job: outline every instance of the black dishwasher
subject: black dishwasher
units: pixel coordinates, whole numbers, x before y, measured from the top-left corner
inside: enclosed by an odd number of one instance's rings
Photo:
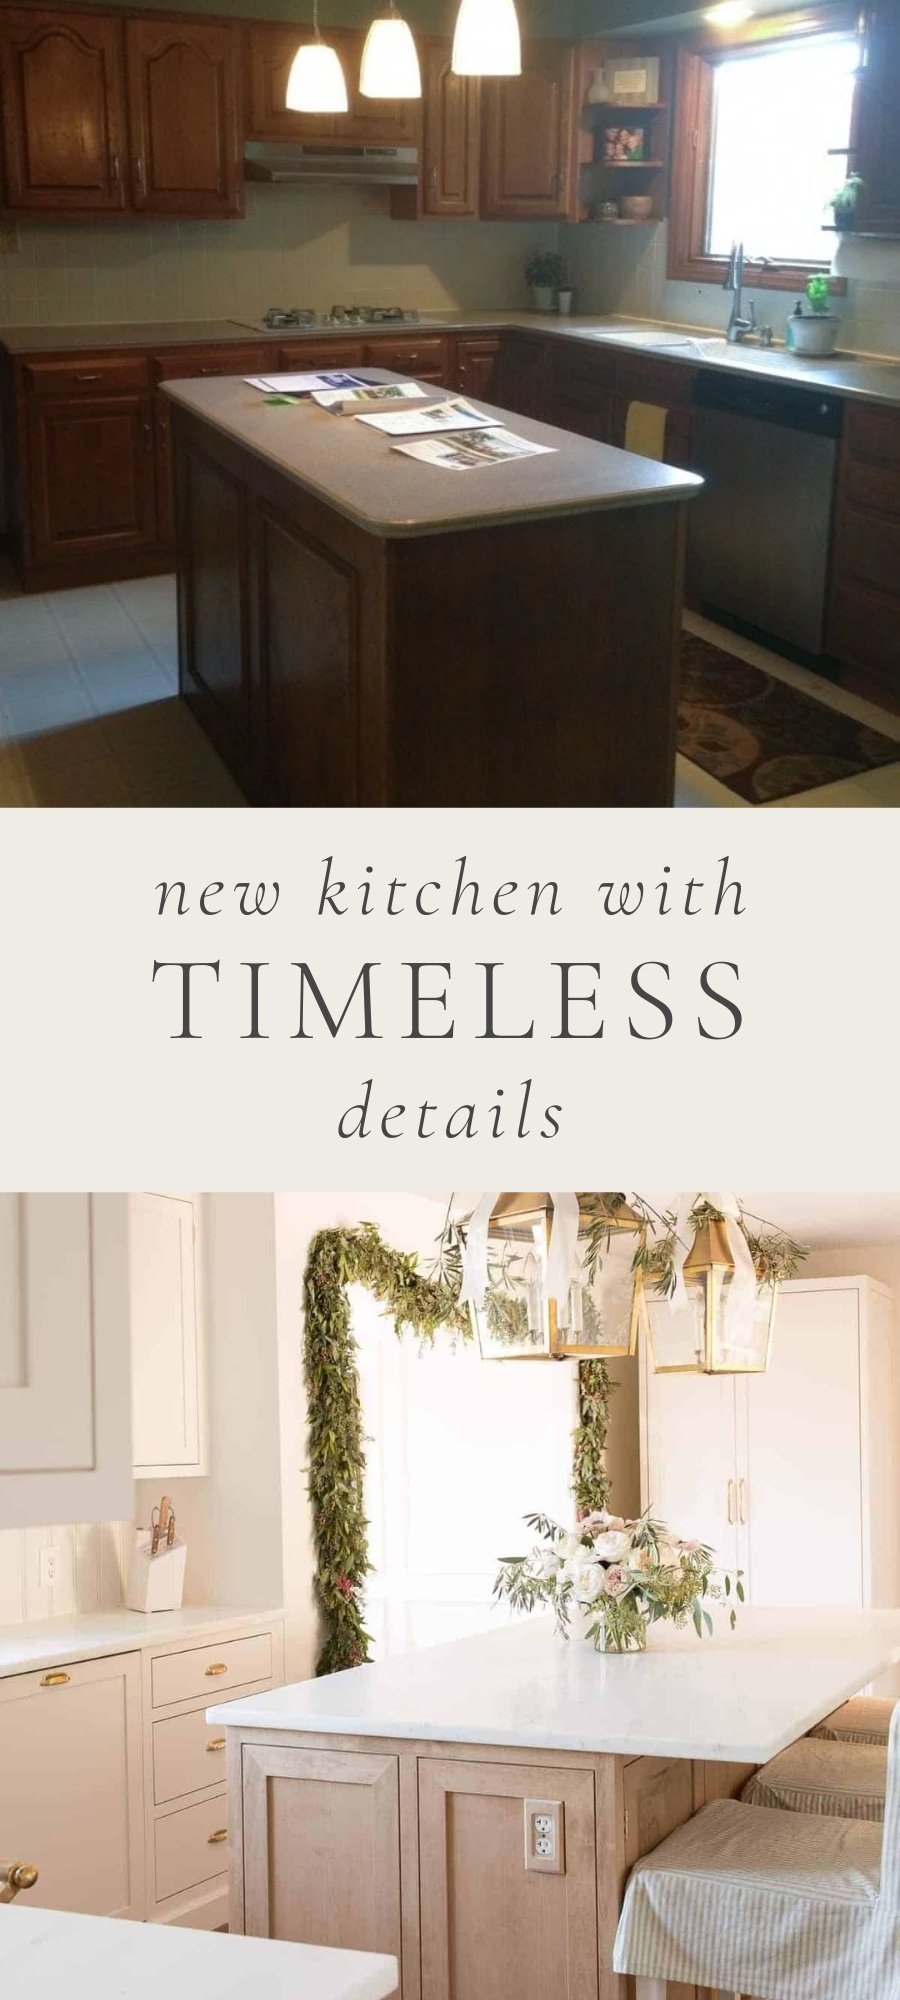
[[[707,484],[689,510],[688,585],[690,597],[708,616],[757,636],[828,672],[824,638],[829,549],[838,451],[843,411],[840,397],[791,384],[723,375],[711,370],[700,372],[694,396],[692,460]]]

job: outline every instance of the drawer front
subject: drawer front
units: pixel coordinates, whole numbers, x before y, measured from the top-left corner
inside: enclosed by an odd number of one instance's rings
[[[862,513],[847,507],[840,516],[835,549],[835,565],[837,573],[843,578],[852,577],[891,595],[900,595],[900,520]]]
[[[225,1780],[225,1730],[206,1723],[204,1710],[200,1710],[160,1720],[152,1725],[153,1781],[154,1804],[163,1805],[189,1793],[206,1789]]]
[[[649,361],[629,355],[616,357],[616,394],[627,402],[638,400],[673,407],[687,407],[692,403],[696,371],[680,362]]]
[[[586,393],[598,387],[609,389],[613,386],[616,362],[613,353],[601,348],[580,347],[574,343],[570,346],[560,342],[553,355],[553,381],[568,389],[582,386]]]
[[[227,1798],[224,1790],[220,1795],[160,1818],[155,1823],[155,1888],[158,1902],[224,1874],[227,1867]]]
[[[411,336],[404,338],[383,336],[366,344],[365,361],[369,365],[400,373],[425,374],[442,379],[447,373],[449,365],[447,343],[443,336]]]
[[[58,397],[82,394],[107,394],[143,390],[149,382],[147,355],[114,356],[85,354],[63,360],[37,359],[23,363],[23,377],[26,388],[31,394],[43,397]]]
[[[885,690],[895,703],[900,693],[900,621],[898,601],[852,581],[838,580],[832,592],[827,637],[828,651],[841,661],[854,664],[882,681]]]
[[[363,343],[344,339],[339,339],[331,343],[296,342],[280,345],[277,350],[268,349],[262,372],[318,370],[351,370],[364,364]]]
[[[843,482],[843,497],[851,505],[870,509],[875,512],[900,515],[900,456],[895,465],[883,460],[851,457],[845,463]]]
[[[848,447],[851,455],[887,461],[900,468],[900,412],[871,405],[849,403],[847,407],[846,433]]]
[[[201,1695],[206,1696],[210,1704],[228,1697],[229,1688],[236,1690],[254,1681],[270,1679],[272,1672],[272,1640],[269,1631],[204,1647],[156,1657],[151,1663],[152,1704],[155,1708]]]
[[[154,357],[154,376],[158,382],[205,377],[241,375],[262,370],[266,360],[266,349],[262,346],[225,344],[216,347],[185,351]]]

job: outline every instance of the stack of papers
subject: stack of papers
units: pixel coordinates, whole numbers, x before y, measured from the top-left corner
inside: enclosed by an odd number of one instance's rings
[[[555,449],[521,438],[498,425],[488,431],[469,431],[450,439],[433,437],[414,443],[392,445],[392,449],[444,469],[469,470],[537,455],[551,454]]]
[[[402,403],[406,401],[422,401],[427,393],[411,380],[385,384],[364,383],[360,386],[348,388],[331,388],[313,393],[313,402],[334,414],[359,414],[367,407]]]
[[[411,436],[446,432],[487,430],[500,427],[500,419],[486,417],[464,399],[452,398],[412,410],[373,415],[359,414],[358,421],[368,424],[392,436]]]
[[[243,378],[248,385],[266,393],[275,393],[283,395],[312,395],[318,392],[332,390],[345,390],[365,386],[359,376],[341,371],[287,373]]]

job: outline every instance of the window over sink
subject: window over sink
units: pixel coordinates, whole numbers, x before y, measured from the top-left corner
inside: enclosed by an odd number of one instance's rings
[[[807,17],[755,22],[743,38],[725,46],[707,41],[684,48],[679,56],[668,275],[714,283],[722,280],[733,242],[743,242],[748,276],[752,283],[790,288],[804,283],[810,272],[829,267],[833,237],[828,233],[829,199],[843,179],[851,151],[856,83],[862,53],[856,23],[838,9],[825,29],[812,30]]]

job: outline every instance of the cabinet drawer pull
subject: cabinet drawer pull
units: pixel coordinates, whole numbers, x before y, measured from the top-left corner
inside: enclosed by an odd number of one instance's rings
[[[735,1524],[735,1482],[733,1478],[729,1478],[727,1485],[727,1520],[730,1525]]]
[[[209,1739],[206,1746],[207,1753],[212,1753],[222,1751],[226,1745],[226,1740],[224,1736]]]
[[[43,1687],[52,1687],[66,1685],[70,1683],[71,1676],[66,1671],[55,1671],[45,1674],[42,1678],[40,1684]]]
[[[739,1521],[741,1525],[747,1525],[746,1496],[746,1483],[744,1478],[740,1478],[738,1482],[738,1495]]]
[[[208,1844],[212,1845],[225,1843],[227,1841],[228,1833],[227,1827],[223,1827],[211,1833],[208,1837]]]
[[[227,1663],[214,1663],[205,1668],[205,1673],[206,1677],[213,1677],[221,1675],[228,1671]]]
[[[101,374],[98,372],[77,372],[74,379],[80,383],[93,383],[101,380]]]
[[[31,1864],[16,1862],[0,1863],[0,1904],[10,1904],[20,1892],[30,1890],[39,1878],[39,1870]]]

